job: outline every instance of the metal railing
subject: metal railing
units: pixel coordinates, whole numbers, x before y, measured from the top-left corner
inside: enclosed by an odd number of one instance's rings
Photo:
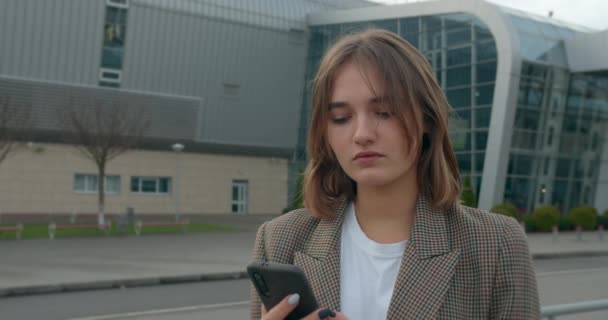
[[[554,305],[543,307],[541,309],[541,313],[543,318],[547,318],[549,320],[553,320],[560,316],[571,314],[591,312],[595,311],[604,310],[608,310],[608,299],[603,300],[595,300],[566,304]]]

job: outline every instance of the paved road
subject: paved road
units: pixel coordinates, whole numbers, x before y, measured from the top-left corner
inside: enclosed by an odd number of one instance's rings
[[[250,260],[256,232],[245,232],[222,232],[180,235],[153,235],[138,237],[81,238],[77,239],[63,238],[54,240],[40,239],[17,241],[0,241],[0,252],[2,252],[2,263],[0,263],[0,292],[4,288],[62,284],[69,283],[82,283],[123,279],[136,279],[183,275],[208,274],[243,271]]]
[[[120,289],[101,290],[15,297],[0,299],[1,319],[39,319],[56,320],[92,316],[126,313],[147,310],[152,310],[227,303],[248,301],[249,283],[247,279],[241,280],[216,281]]]
[[[122,289],[19,297],[0,299],[0,310],[7,319],[47,319],[52,320],[82,318],[93,320],[124,319],[147,319],[156,320],[173,319],[177,320],[196,319],[243,319],[247,317],[249,280],[232,280]],[[541,305],[547,305],[597,299],[608,299],[608,257],[589,257],[564,259],[536,260],[535,264],[541,297]],[[608,311],[600,313],[581,314],[574,317],[567,317],[558,319],[573,319],[604,320],[608,318]]]

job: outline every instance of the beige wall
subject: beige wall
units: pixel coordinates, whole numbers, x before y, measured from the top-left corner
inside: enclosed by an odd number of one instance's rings
[[[124,212],[127,206],[135,207],[136,213],[175,213],[175,195],[171,193],[163,195],[139,194],[130,192],[130,179],[132,175],[145,176],[164,176],[172,178],[172,185],[175,181],[176,167],[176,157],[180,157],[180,173],[178,189],[181,213],[215,214],[231,212],[231,191],[233,179],[243,179],[249,181],[249,191],[248,214],[278,214],[287,204],[287,160],[255,157],[186,153],[176,154],[172,152],[144,151],[130,151],[112,160],[107,166],[106,175],[121,175],[121,190],[119,194],[108,194],[106,200],[106,212]],[[97,194],[82,194],[74,191],[74,173],[96,174],[97,170],[93,162],[87,159],[71,146],[56,144],[35,144],[33,148],[26,148],[12,155],[0,164],[0,209],[4,212],[45,212],[64,213],[76,211],[94,213],[97,209]]]

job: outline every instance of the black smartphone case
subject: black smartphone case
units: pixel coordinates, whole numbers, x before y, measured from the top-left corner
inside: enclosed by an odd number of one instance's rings
[[[317,309],[318,309],[318,303],[303,271],[298,266],[287,264],[283,264],[267,262],[256,262],[249,263],[247,270],[248,274],[264,306],[269,310],[281,301],[288,295],[296,293],[300,294],[300,300],[297,307],[284,319],[290,320],[301,319]],[[256,272],[262,277],[265,284],[266,288],[262,288],[255,279]]]

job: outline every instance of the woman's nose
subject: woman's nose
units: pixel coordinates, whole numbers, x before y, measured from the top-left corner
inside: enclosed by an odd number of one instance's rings
[[[377,130],[379,122],[378,120],[368,116],[364,116],[358,118],[355,124],[356,127],[354,133],[354,139],[355,143],[362,145],[366,145],[376,140],[377,134]]]

